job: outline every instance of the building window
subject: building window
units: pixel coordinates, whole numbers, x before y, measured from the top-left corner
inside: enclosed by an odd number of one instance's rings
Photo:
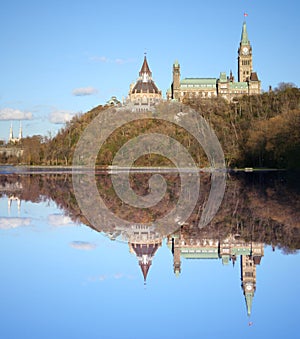
[[[253,272],[245,272],[245,277],[253,277]]]

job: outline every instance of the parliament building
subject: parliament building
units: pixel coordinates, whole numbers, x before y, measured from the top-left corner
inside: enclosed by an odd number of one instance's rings
[[[173,65],[173,80],[170,88],[166,94],[167,100],[175,100],[181,102],[186,99],[197,98],[204,98],[222,97],[230,102],[237,96],[261,94],[261,82],[258,77],[257,73],[253,71],[253,60],[252,47],[248,38],[246,23],[244,20],[243,24],[241,38],[238,50],[238,76],[236,81],[231,71],[228,77],[225,72],[221,72],[219,78],[193,78],[195,77],[181,79],[180,65],[177,60]],[[132,110],[140,112],[148,110],[163,99],[162,92],[155,83],[152,77],[152,73],[149,67],[147,59],[145,55],[141,69],[137,81],[131,84],[127,98],[125,102]],[[114,100],[107,103],[115,105]]]
[[[256,72],[253,71],[253,60],[252,47],[248,38],[246,22],[243,23],[241,38],[238,50],[238,78],[236,82],[231,71],[228,77],[225,72],[221,72],[219,78],[187,78],[181,79],[180,75],[180,65],[177,60],[173,65],[173,81],[170,88],[167,92],[167,99],[172,100],[183,101],[183,99],[196,98],[210,98],[219,96],[224,98],[229,101],[238,96],[260,94],[261,90],[261,83]]]

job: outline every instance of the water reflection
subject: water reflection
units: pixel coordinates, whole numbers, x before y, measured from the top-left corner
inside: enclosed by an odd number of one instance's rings
[[[173,261],[174,273],[178,276],[181,272],[181,258],[190,259],[220,259],[224,265],[228,265],[231,260],[233,267],[238,258],[240,258],[241,274],[241,285],[245,298],[248,317],[251,315],[252,302],[256,288],[256,265],[259,265],[264,254],[264,244],[260,242],[249,242],[245,241],[237,234],[235,235],[231,234],[222,240],[214,238],[208,238],[200,236],[196,236],[188,232],[180,231],[168,237],[168,245],[172,252],[173,256]]]
[[[156,228],[156,220],[171,210],[178,200],[180,185],[179,177],[175,174],[164,174],[167,184],[166,194],[158,204],[152,207],[141,209],[127,205],[115,193],[108,173],[97,174],[98,191],[108,208],[119,216],[120,220],[129,221],[130,227],[127,222],[117,224],[108,222],[97,225],[92,224],[80,210],[73,189],[71,173],[34,174],[30,173],[26,175],[14,174],[0,175],[0,197],[7,197],[8,212],[14,202],[20,210],[21,201],[39,202],[49,199],[55,202],[73,222],[80,222],[100,232],[104,232],[112,239],[119,239],[125,241],[129,241],[139,234],[139,240],[168,236],[180,228],[198,237],[203,233],[209,233],[211,238],[223,239],[232,234],[237,235],[245,241],[257,241],[282,248],[287,252],[291,252],[300,248],[300,238],[299,234],[300,220],[300,183],[297,175],[281,172],[273,173],[254,173],[250,174],[232,173],[228,175],[225,195],[221,206],[217,214],[207,227],[200,231],[198,222],[207,202],[210,186],[210,175],[205,173],[201,175],[201,189],[196,206],[190,216],[184,223],[177,225],[164,225],[160,228]],[[138,173],[131,176],[132,189],[142,196],[148,194],[150,173],[144,174]],[[98,206],[93,206],[93,213],[99,214]],[[144,231],[138,231],[141,227]]]
[[[52,200],[64,211],[64,215],[49,214],[48,223],[58,226],[75,223],[86,226],[95,231],[100,232],[113,242],[127,243],[128,247],[141,271],[141,282],[147,283],[153,266],[157,264],[157,254],[166,243],[169,253],[173,260],[174,276],[184,276],[187,263],[193,259],[197,261],[218,261],[225,266],[240,265],[240,275],[235,278],[240,280],[240,290],[235,293],[243,293],[246,313],[250,317],[255,299],[256,287],[260,285],[260,274],[256,273],[259,265],[264,266],[264,249],[267,244],[274,250],[278,248],[285,253],[295,253],[300,247],[300,190],[296,177],[289,173],[275,172],[266,174],[244,174],[234,173],[228,174],[226,192],[219,212],[206,228],[198,228],[198,222],[208,198],[210,185],[210,174],[201,175],[201,191],[195,208],[189,218],[182,225],[166,225],[162,228],[156,228],[155,220],[172,209],[178,198],[180,182],[177,174],[164,173],[167,184],[166,193],[162,201],[156,206],[141,210],[123,203],[113,192],[111,179],[108,173],[97,174],[97,187],[107,206],[117,214],[119,218],[130,222],[130,226],[126,224],[107,223],[93,225],[82,213],[74,196],[71,173],[33,174],[8,174],[0,176],[0,197],[7,202],[7,216],[0,217],[0,230],[5,231],[18,227],[29,226],[31,222],[31,216],[22,217],[20,213],[23,203],[31,202],[38,203]],[[132,189],[142,195],[148,194],[149,174],[134,173],[131,177]],[[82,241],[73,241],[70,246],[77,249],[94,249],[96,244]],[[165,270],[172,270],[172,262]],[[94,209],[95,214],[99,213],[96,205]]]

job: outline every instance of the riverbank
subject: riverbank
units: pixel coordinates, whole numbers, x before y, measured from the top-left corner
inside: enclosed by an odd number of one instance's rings
[[[108,166],[98,166],[95,168],[89,168],[82,166],[28,166],[22,165],[18,166],[10,165],[0,165],[0,174],[37,174],[50,173],[57,174],[61,173],[88,172],[97,172],[95,173],[106,172],[113,173],[126,172],[130,171],[132,173],[175,173],[179,172],[184,173],[195,172],[195,168],[189,167],[184,168],[168,167],[150,167],[134,166],[130,167]],[[196,171],[205,173],[222,172],[259,172],[282,171],[286,171],[285,169],[265,168],[224,168],[218,169],[216,168],[206,167],[204,168],[198,168]]]

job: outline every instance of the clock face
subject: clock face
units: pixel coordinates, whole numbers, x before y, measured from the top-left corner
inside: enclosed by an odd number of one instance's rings
[[[246,285],[246,289],[249,291],[252,290],[252,285]]]
[[[245,56],[246,55],[250,52],[249,51],[247,47],[243,47],[242,52]]]

